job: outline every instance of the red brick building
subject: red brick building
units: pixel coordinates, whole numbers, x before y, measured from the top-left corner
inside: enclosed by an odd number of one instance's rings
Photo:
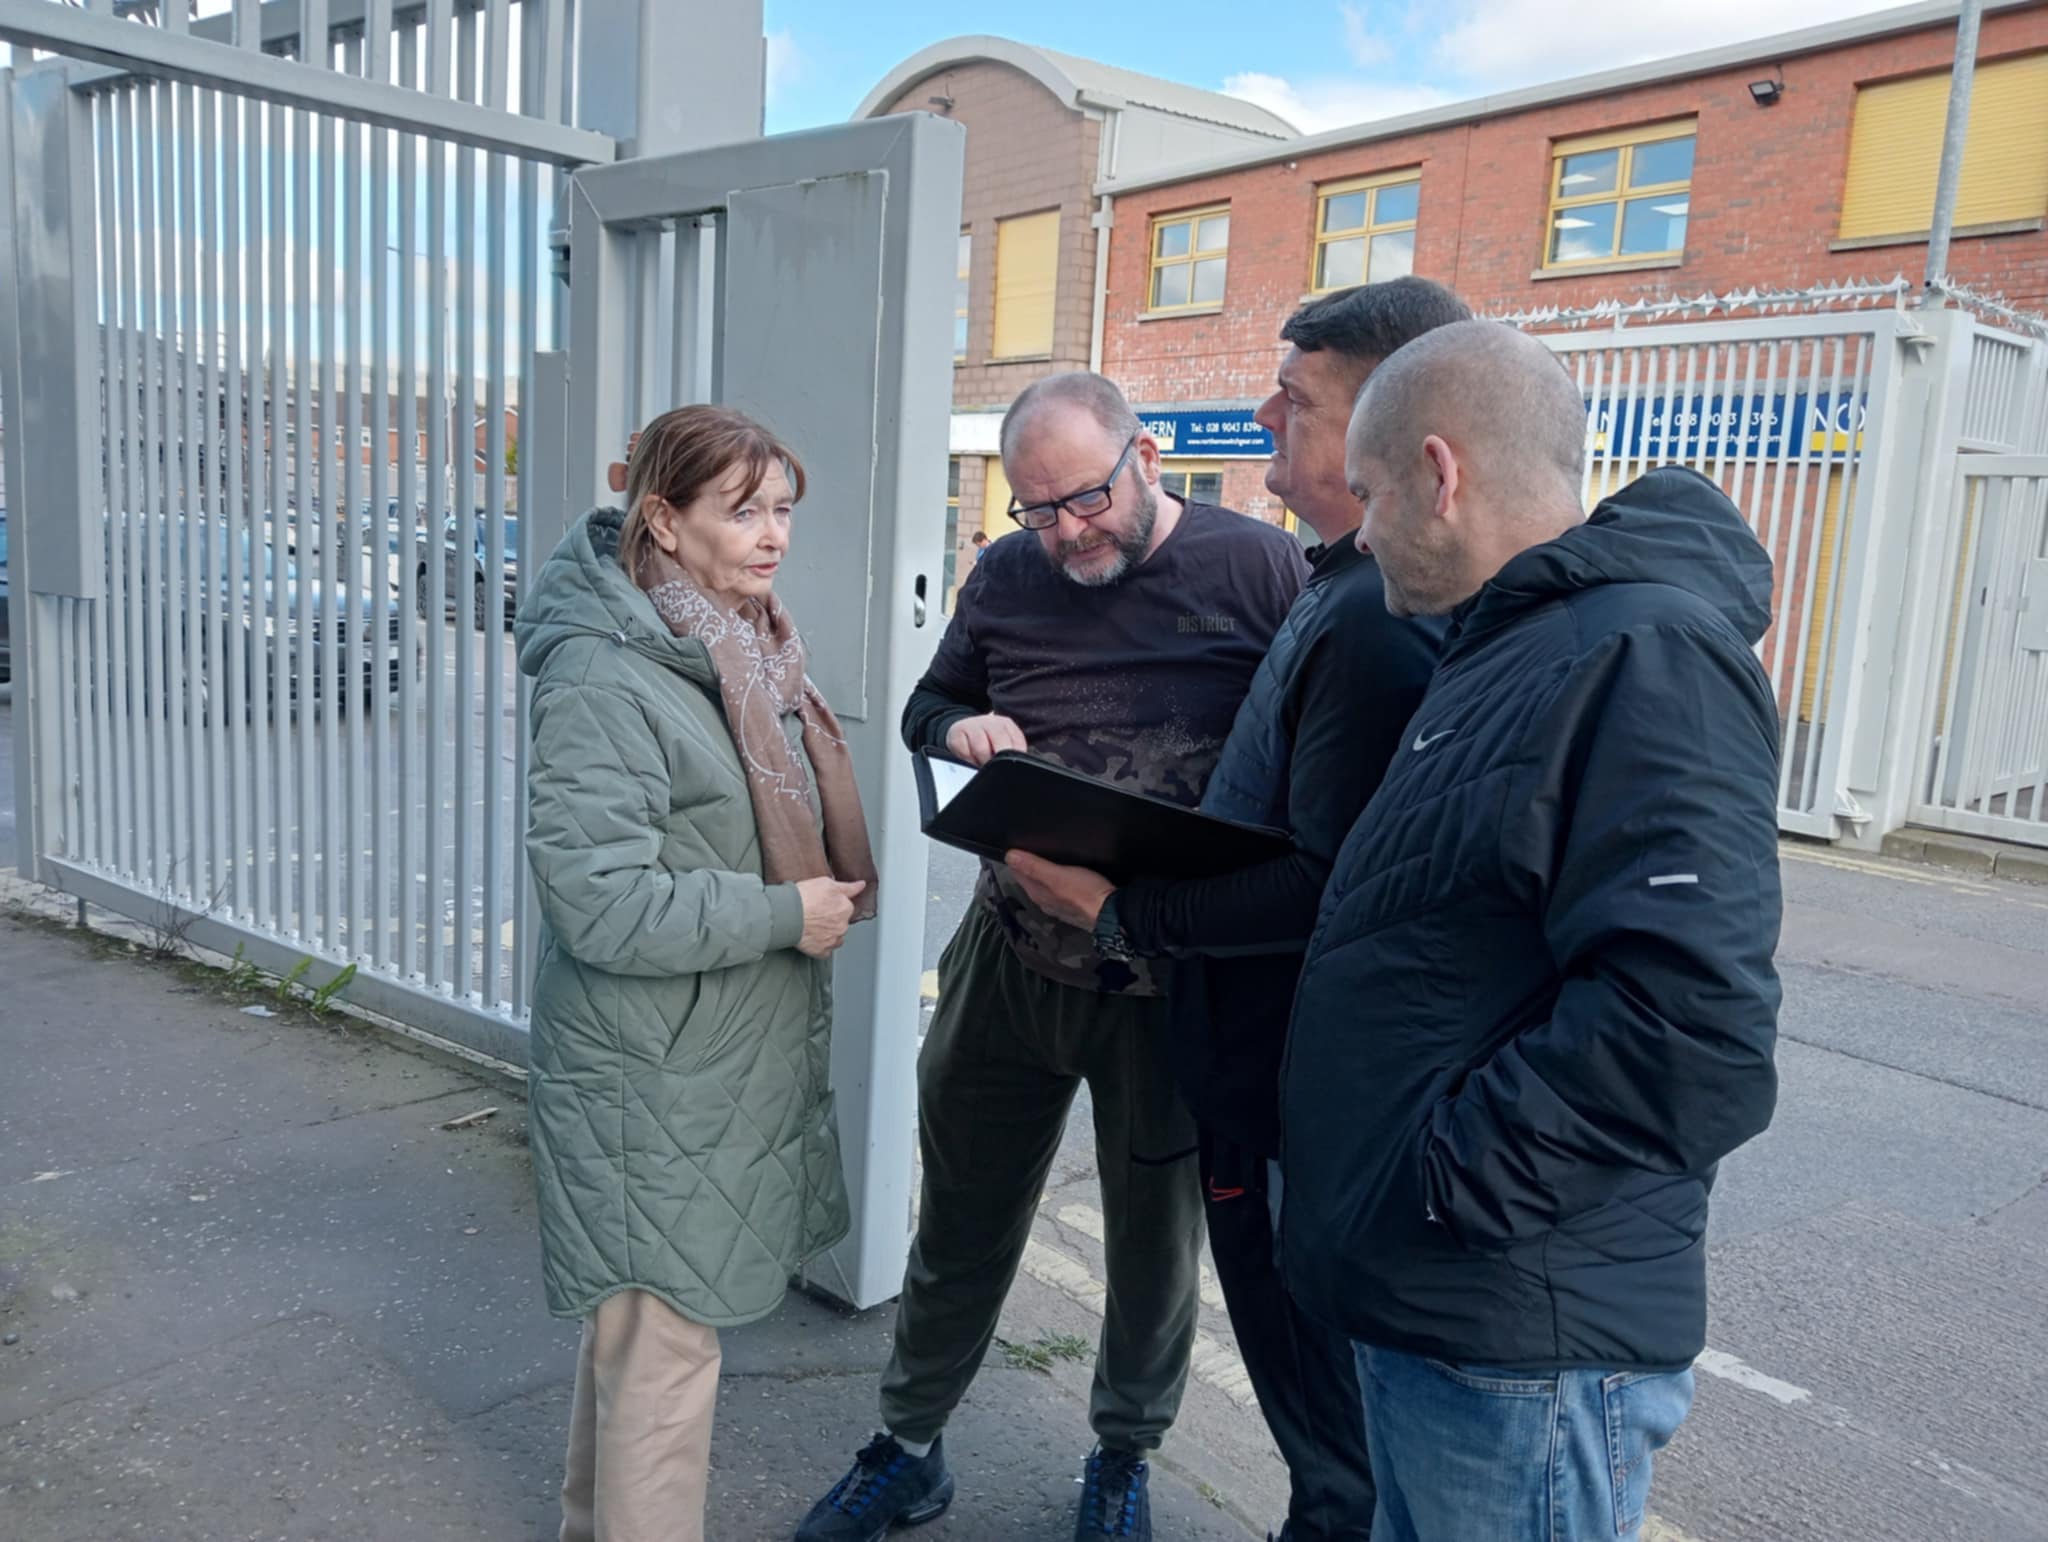
[[[1050,373],[1094,367],[1100,356],[1105,248],[1101,240],[1107,205],[1101,186],[1116,177],[1151,175],[1169,166],[1290,142],[1294,127],[1252,103],[1000,38],[968,35],[937,43],[904,61],[870,92],[855,117],[923,111],[953,118],[968,130],[956,272],[953,411],[944,595],[947,602],[972,557],[975,533],[1006,534],[1008,493],[996,450],[1001,415],[1020,389]]]
[[[1169,465],[1241,510],[1281,519],[1259,476],[1265,447],[1248,414],[1271,389],[1281,321],[1313,292],[1413,271],[1448,284],[1481,311],[1508,311],[1822,283],[1921,275],[1953,55],[1957,5],[1929,4],[1235,153],[1207,164],[1105,181],[1113,218],[1104,300],[1102,367],[1176,443]],[[2036,312],[2048,305],[2048,5],[1992,2],[1984,16],[1950,273]]]

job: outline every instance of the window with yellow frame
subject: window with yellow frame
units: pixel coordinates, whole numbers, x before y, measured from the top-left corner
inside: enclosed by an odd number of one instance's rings
[[[1224,296],[1230,218],[1227,206],[1154,218],[1152,229],[1149,310],[1160,312],[1221,305]]]
[[[1696,122],[1685,121],[1559,142],[1554,146],[1544,267],[1563,268],[1581,264],[1682,257],[1684,251],[1694,159]]]
[[[1319,187],[1311,289],[1319,293],[1369,282],[1379,282],[1412,274],[1419,204],[1420,172],[1413,169]]]

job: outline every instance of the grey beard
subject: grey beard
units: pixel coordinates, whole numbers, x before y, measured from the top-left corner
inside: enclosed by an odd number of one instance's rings
[[[1149,488],[1141,487],[1143,501],[1138,510],[1137,520],[1128,535],[1116,539],[1117,557],[1098,570],[1077,574],[1069,569],[1065,559],[1075,553],[1074,543],[1061,542],[1052,561],[1062,576],[1080,587],[1099,588],[1109,587],[1124,582],[1144,559],[1156,522],[1157,500]]]

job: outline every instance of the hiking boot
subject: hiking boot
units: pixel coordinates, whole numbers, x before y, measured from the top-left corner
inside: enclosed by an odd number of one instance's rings
[[[908,1454],[893,1436],[880,1432],[858,1454],[852,1468],[811,1510],[796,1533],[795,1542],[877,1542],[894,1527],[915,1525],[934,1520],[946,1510],[955,1496],[955,1483],[945,1464],[942,1438],[935,1440],[929,1453],[921,1458]]]
[[[1107,1539],[1134,1539],[1138,1542],[1152,1542],[1148,1482],[1149,1467],[1143,1452],[1097,1447],[1087,1459],[1083,1491],[1075,1531],[1075,1542],[1103,1542]]]

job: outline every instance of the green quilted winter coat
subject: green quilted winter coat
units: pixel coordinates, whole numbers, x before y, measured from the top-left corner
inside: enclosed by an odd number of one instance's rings
[[[829,1083],[830,966],[797,952],[803,917],[795,886],[764,884],[756,821],[708,652],[696,640],[673,637],[615,560],[623,513],[601,508],[579,519],[543,568],[515,623],[521,670],[534,678],[528,852],[546,931],[532,1004],[529,1113],[548,1306],[558,1316],[583,1317],[620,1289],[643,1288],[703,1325],[735,1326],[772,1312],[799,1264],[840,1240],[849,1228]]]

